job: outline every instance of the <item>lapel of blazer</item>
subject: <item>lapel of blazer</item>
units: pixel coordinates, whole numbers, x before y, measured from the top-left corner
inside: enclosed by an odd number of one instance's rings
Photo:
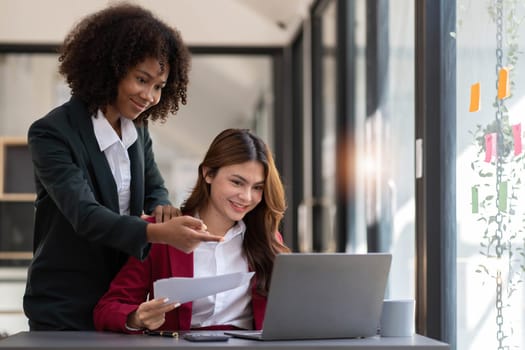
[[[85,162],[92,165],[93,178],[95,190],[100,197],[103,205],[118,213],[119,213],[119,207],[117,190],[115,182],[105,155],[100,149],[92,125],[91,119],[83,102],[78,97],[72,97],[70,101],[72,110],[69,114],[72,125],[77,125],[79,134],[88,156],[91,159]]]
[[[128,148],[128,152],[130,160],[131,181],[130,188],[131,193],[130,202],[130,215],[140,216],[142,214],[144,203],[144,166],[145,162],[144,157],[144,129],[141,127],[137,129],[137,141]]]
[[[254,329],[258,330],[262,329],[265,313],[267,301],[267,297],[261,295],[257,292],[256,287],[256,279],[254,278],[251,283],[252,310],[253,312]]]
[[[193,260],[193,252],[187,254],[179,250],[174,248],[169,248],[169,257],[170,261],[169,264],[171,272],[171,276],[176,277],[193,277]],[[178,308],[178,312],[179,324],[180,329],[190,329],[191,325],[192,307],[192,303],[190,302],[182,305]]]

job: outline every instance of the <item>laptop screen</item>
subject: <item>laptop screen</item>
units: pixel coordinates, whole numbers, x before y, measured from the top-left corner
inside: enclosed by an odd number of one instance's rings
[[[263,339],[309,339],[363,337],[376,335],[391,262],[391,254],[378,253],[358,254],[336,253],[287,253],[276,256],[263,328]]]

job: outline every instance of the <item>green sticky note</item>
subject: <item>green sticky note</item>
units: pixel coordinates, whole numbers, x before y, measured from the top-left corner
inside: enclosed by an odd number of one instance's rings
[[[507,182],[501,182],[499,188],[498,199],[499,203],[498,208],[500,211],[506,212],[507,210]]]
[[[478,193],[478,188],[474,186],[473,186],[471,190],[472,204],[472,213],[477,213],[479,212]]]

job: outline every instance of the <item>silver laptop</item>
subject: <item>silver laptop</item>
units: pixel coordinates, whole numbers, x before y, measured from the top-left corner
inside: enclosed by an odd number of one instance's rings
[[[378,253],[358,254],[336,253],[289,253],[276,256],[262,331],[227,331],[226,334],[236,337],[261,340],[311,339],[350,338],[374,336],[377,332],[391,260],[391,254]]]

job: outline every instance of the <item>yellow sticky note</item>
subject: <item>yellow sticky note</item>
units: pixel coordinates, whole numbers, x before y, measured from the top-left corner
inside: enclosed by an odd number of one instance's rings
[[[510,94],[509,83],[509,69],[505,67],[502,67],[499,72],[498,83],[498,99],[503,99],[507,98]]]
[[[478,112],[480,109],[480,83],[478,82],[471,86],[470,104],[469,111],[470,112]]]

